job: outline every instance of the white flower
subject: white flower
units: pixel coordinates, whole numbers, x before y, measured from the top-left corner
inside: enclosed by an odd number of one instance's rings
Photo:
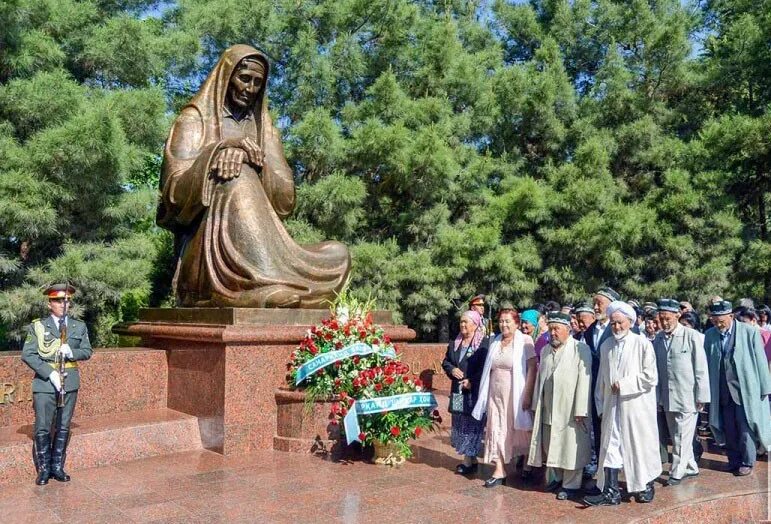
[[[339,321],[343,323],[344,323],[348,322],[349,318],[349,311],[348,307],[344,306],[338,306],[336,310],[336,315]]]

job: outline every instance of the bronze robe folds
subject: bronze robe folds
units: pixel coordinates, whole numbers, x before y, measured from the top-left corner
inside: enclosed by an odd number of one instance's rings
[[[174,232],[178,261],[175,284],[179,304],[183,306],[282,307],[320,307],[344,285],[350,266],[348,249],[338,241],[304,246],[299,245],[289,236],[282,222],[293,210],[295,203],[295,190],[292,172],[285,158],[279,133],[272,123],[267,107],[265,92],[269,71],[267,58],[251,46],[237,45],[226,50],[198,93],[176,119],[165,146],[161,183],[162,195],[157,218],[157,224]],[[238,122],[228,113],[225,102],[231,78],[239,63],[247,57],[261,60],[266,68],[263,86],[251,111]],[[212,165],[225,140],[251,137],[261,148],[264,157],[262,170],[243,163],[238,177],[224,182],[212,175]]]

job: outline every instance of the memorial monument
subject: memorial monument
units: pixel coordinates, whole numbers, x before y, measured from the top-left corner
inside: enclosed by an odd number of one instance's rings
[[[227,306],[265,308],[322,308],[345,283],[350,267],[350,257],[347,247],[337,241],[301,246],[290,237],[282,222],[294,210],[295,190],[293,174],[285,158],[280,136],[269,115],[266,91],[270,67],[266,56],[250,46],[236,45],[225,51],[197,94],[183,109],[173,125],[165,146],[161,180],[162,194],[157,216],[158,224],[174,233],[177,262],[174,286],[179,305],[187,307]]]

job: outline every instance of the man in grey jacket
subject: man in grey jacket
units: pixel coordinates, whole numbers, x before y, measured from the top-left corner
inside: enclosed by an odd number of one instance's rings
[[[656,358],[659,378],[657,389],[659,409],[664,412],[668,429],[672,439],[672,462],[667,486],[679,485],[684,478],[698,475],[699,471],[693,452],[693,442],[697,421],[698,413],[710,399],[709,374],[705,350],[697,332],[679,323],[680,307],[678,301],[666,298],[658,301],[658,313],[661,330],[656,336],[653,342]]]
[[[51,315],[43,319],[35,319],[28,328],[21,359],[35,372],[32,388],[35,417],[34,436],[35,456],[38,474],[36,484],[45,485],[51,477],[61,482],[70,481],[70,476],[63,470],[70,433],[70,425],[76,402],[80,383],[80,377],[77,362],[90,359],[92,351],[85,323],[66,315],[68,303],[75,289],[67,284],[57,284],[45,290]],[[57,407],[57,393],[63,388],[65,392],[64,407]],[[58,358],[64,359],[65,375],[60,375],[56,363]],[[67,339],[62,343],[61,329],[66,329]],[[51,432],[52,426],[54,430],[53,440]]]

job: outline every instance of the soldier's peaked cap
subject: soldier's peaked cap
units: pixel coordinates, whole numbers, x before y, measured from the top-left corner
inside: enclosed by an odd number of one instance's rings
[[[57,284],[54,284],[45,289],[44,294],[48,299],[67,298],[71,298],[77,290],[74,287],[68,284],[61,283]]]

